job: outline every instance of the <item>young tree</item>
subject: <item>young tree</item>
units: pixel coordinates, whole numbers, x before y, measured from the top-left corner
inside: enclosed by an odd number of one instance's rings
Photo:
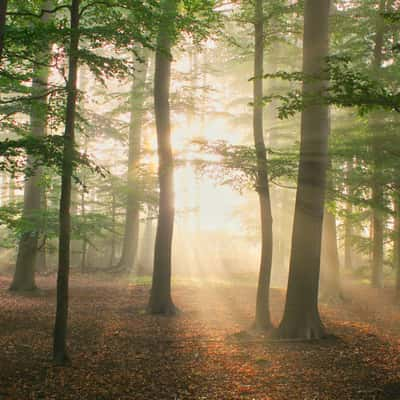
[[[318,308],[318,297],[322,224],[324,207],[326,172],[328,164],[328,146],[329,120],[328,105],[319,103],[306,106],[302,112],[301,129],[300,161],[292,241],[292,247],[287,295],[283,318],[276,333],[279,338],[300,339],[318,339],[325,335],[324,327],[320,319]],[[306,0],[304,15],[303,62],[303,72],[306,77],[314,77],[303,82],[303,96],[311,96],[315,98],[322,96],[326,88],[325,72],[329,46],[328,24],[330,7],[330,0]]]
[[[264,23],[263,0],[255,0],[254,27],[254,36],[255,40],[253,92],[253,131],[257,165],[257,177],[256,188],[259,199],[261,223],[261,257],[256,302],[255,326],[259,329],[267,329],[272,326],[270,318],[269,305],[269,290],[271,274],[272,260],[273,237],[272,228],[272,217],[268,178],[266,150],[264,141],[263,122],[263,88],[264,30]]]
[[[171,293],[171,257],[174,217],[174,194],[173,171],[173,157],[171,143],[170,110],[169,98],[171,69],[171,50],[175,35],[175,21],[177,10],[176,0],[162,0],[161,5],[163,14],[160,22],[155,62],[154,89],[154,98],[159,164],[159,185],[160,189],[159,206],[159,211],[154,254],[154,264],[152,284],[148,308],[149,312],[155,314],[175,314],[177,310],[172,300]]]
[[[72,180],[74,153],[75,127],[77,88],[78,54],[79,36],[80,12],[79,8],[80,0],[72,0],[71,7],[69,52],[69,64],[67,86],[67,100],[65,124],[61,192],[59,216],[60,223],[59,244],[58,269],[57,280],[57,300],[56,317],[54,329],[53,359],[56,364],[65,364],[69,359],[66,346],[68,311],[70,253],[71,221],[70,213]]]

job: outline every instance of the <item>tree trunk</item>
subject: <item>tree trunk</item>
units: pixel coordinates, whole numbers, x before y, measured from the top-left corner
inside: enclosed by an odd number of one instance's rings
[[[6,0],[0,0],[0,61],[1,61],[3,53],[4,45],[4,36],[6,23],[7,5],[8,1]]]
[[[270,317],[269,304],[269,291],[271,274],[273,241],[272,230],[272,218],[270,196],[268,179],[266,151],[263,133],[263,106],[262,104],[263,92],[264,27],[263,0],[256,0],[255,7],[255,43],[254,66],[253,95],[253,131],[257,162],[257,176],[256,189],[259,197],[261,224],[261,257],[256,302],[256,306],[255,325],[257,329],[269,329],[272,325]]]
[[[174,220],[174,194],[173,171],[173,157],[171,143],[169,93],[170,87],[171,63],[171,51],[173,36],[174,21],[176,14],[176,0],[165,0],[161,2],[163,9],[163,16],[160,26],[157,44],[155,72],[154,94],[159,164],[159,185],[160,189],[159,202],[159,211],[154,254],[154,263],[152,285],[148,308],[149,312],[155,314],[164,314],[168,315],[175,314],[177,310],[173,303],[171,295],[171,256]]]
[[[143,234],[141,242],[140,258],[139,259],[137,271],[138,276],[152,275],[153,266],[154,244],[154,227],[152,215],[149,212],[146,220]]]
[[[139,230],[139,216],[140,206],[137,195],[136,179],[137,172],[140,160],[141,138],[141,133],[143,121],[145,93],[145,85],[149,59],[148,51],[143,51],[143,63],[137,71],[132,86],[130,104],[131,102],[131,108],[129,132],[128,180],[127,181],[128,189],[126,211],[124,238],[121,258],[118,266],[130,270],[133,268],[137,254]]]
[[[327,301],[332,301],[337,302],[342,298],[340,286],[340,265],[338,248],[337,243],[337,239],[336,218],[331,212],[325,209],[323,220],[322,240],[321,259],[321,279],[320,281],[322,297]]]
[[[111,239],[110,258],[109,265],[113,265],[114,259],[115,259],[116,245],[116,197],[114,189],[112,187],[112,202],[111,219],[112,235]]]
[[[281,338],[309,340],[321,338],[326,334],[319,315],[318,301],[322,223],[323,218],[328,154],[329,115],[328,107],[324,104],[307,105],[302,113],[301,124],[301,137],[300,160],[292,241],[292,246],[286,303],[283,318],[275,335]],[[306,76],[316,76],[320,78],[303,83],[303,94],[318,97],[322,96],[326,88],[324,73],[329,46],[328,19],[330,7],[330,0],[306,0],[304,15],[303,64],[303,71]]]
[[[346,270],[350,270],[353,268],[352,257],[352,226],[351,221],[349,217],[352,213],[352,204],[350,200],[346,200],[346,214],[344,220],[344,266]],[[348,178],[351,172],[352,168],[352,160],[347,165],[347,169],[346,173]],[[346,194],[349,196],[351,192],[351,188],[350,185],[346,185]]]
[[[85,230],[81,243],[81,256],[80,267],[81,273],[85,273],[87,266],[87,244],[88,246],[86,232]],[[85,194],[86,194],[84,189],[82,189],[81,192],[81,201],[80,201],[82,221],[83,225],[87,224],[86,223],[86,201]],[[85,186],[85,175],[83,178],[83,183]]]
[[[60,208],[59,215],[60,221],[59,244],[58,274],[57,277],[57,298],[56,317],[54,330],[53,359],[56,364],[63,365],[69,360],[67,353],[66,342],[67,335],[69,280],[71,220],[70,214],[72,178],[74,151],[75,129],[75,122],[77,91],[78,48],[79,42],[79,4],[80,0],[72,0],[70,28],[69,67],[67,86],[67,98],[63,158],[61,190]]]
[[[32,176],[26,178],[24,189],[24,198],[23,219],[27,220],[31,220],[32,230],[24,233],[21,238],[19,244],[15,271],[10,290],[17,291],[32,291],[36,289],[35,278],[36,257],[38,252],[39,224],[39,214],[42,204],[43,190],[40,185],[41,177],[41,173],[40,168],[33,172]],[[30,113],[31,135],[37,138],[46,136],[47,116],[47,97],[42,95],[47,91],[49,72],[49,68],[36,64],[33,71],[32,88],[32,96],[44,96],[33,102]],[[50,55],[51,47],[50,43],[46,43],[44,47],[44,51],[38,55],[37,62],[42,64],[47,63]],[[44,13],[41,19],[44,24],[52,18],[52,14]],[[44,1],[42,5],[42,9],[50,9],[52,1]],[[34,160],[29,156],[27,164],[32,166]]]
[[[379,288],[383,287],[383,244],[384,228],[383,217],[379,207],[383,201],[383,195],[382,184],[379,180],[379,176],[381,149],[380,127],[376,125],[377,116],[372,113],[370,117],[370,123],[374,138],[372,146],[374,175],[373,179],[372,188],[373,215],[372,216],[372,237],[373,241],[372,250],[372,272],[371,283],[372,287]],[[381,0],[377,17],[375,41],[373,60],[373,69],[375,74],[379,75],[382,62],[382,55],[384,35],[384,20],[381,14],[386,10],[386,0]]]

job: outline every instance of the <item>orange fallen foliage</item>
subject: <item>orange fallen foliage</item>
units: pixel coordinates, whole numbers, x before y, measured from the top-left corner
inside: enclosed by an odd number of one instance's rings
[[[355,288],[345,289],[356,300],[342,304],[322,305],[322,314],[329,331],[338,338],[312,343],[269,342],[266,335],[251,333],[237,334],[252,325],[255,291],[248,287],[206,287],[179,285],[174,288],[174,299],[184,312],[173,318],[146,315],[144,311],[149,287],[129,285],[121,281],[109,282],[73,275],[71,285],[71,301],[69,347],[73,365],[65,368],[53,367],[51,360],[52,333],[55,304],[54,277],[38,279],[38,284],[43,290],[42,294],[32,297],[15,295],[6,290],[10,282],[9,277],[0,277],[0,400],[66,399],[215,400],[253,399],[258,400],[334,400],[386,400],[400,398],[400,310],[391,306],[380,314],[365,309],[364,297],[371,298],[371,292],[357,293]],[[284,299],[284,292],[273,289],[271,302],[275,323],[279,319]]]

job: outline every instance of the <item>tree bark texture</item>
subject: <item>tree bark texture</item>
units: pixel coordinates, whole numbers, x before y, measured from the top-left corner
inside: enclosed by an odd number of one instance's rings
[[[300,160],[292,240],[292,244],[288,285],[284,315],[276,334],[280,338],[309,340],[325,337],[325,331],[319,315],[318,300],[322,226],[324,207],[326,179],[328,159],[329,112],[326,104],[312,104],[306,106],[302,113],[301,120],[301,137]],[[303,94],[315,96],[319,98],[323,95],[326,88],[326,83],[324,73],[329,46],[329,36],[328,27],[330,4],[330,0],[306,0],[304,15],[303,70],[305,76],[313,76],[319,78],[303,82]]]

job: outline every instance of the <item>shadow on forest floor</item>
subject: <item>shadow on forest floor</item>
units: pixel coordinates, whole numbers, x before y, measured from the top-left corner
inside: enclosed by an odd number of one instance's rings
[[[51,362],[51,338],[55,307],[54,278],[41,278],[38,283],[45,291],[44,296],[16,296],[8,292],[9,278],[0,278],[0,399],[110,399],[173,400],[216,399],[281,400],[296,399],[400,400],[400,339],[396,329],[400,320],[400,311],[388,314],[389,320],[385,322],[384,316],[360,310],[358,300],[338,305],[322,305],[322,315],[329,331],[339,339],[306,343],[268,342],[262,334],[236,341],[229,339],[237,332],[246,330],[252,324],[255,290],[250,287],[205,287],[180,284],[174,288],[174,299],[184,312],[173,318],[146,315],[144,311],[148,294],[148,286],[88,279],[84,277],[72,276],[69,345],[73,364],[66,368],[54,368]],[[271,300],[274,323],[280,319],[285,294],[280,290],[272,290]]]

